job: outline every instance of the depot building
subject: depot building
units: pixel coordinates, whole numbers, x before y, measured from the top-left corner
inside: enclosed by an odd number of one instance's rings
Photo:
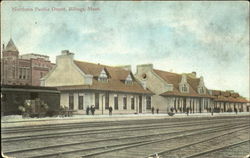
[[[68,51],[69,50],[64,50],[56,59],[56,66],[45,76],[41,80],[41,86],[46,86],[57,87],[61,92],[60,101],[60,105],[68,107],[70,109],[75,110],[80,114],[85,113],[86,108],[91,106],[95,106],[96,111],[94,112],[97,114],[108,114],[109,107],[113,107],[113,114],[119,114],[148,113],[151,111],[151,107],[152,97],[153,93],[146,88],[137,81],[131,71],[131,66],[126,66],[116,67],[99,64],[90,63],[82,61],[78,61],[74,60],[74,54]]]

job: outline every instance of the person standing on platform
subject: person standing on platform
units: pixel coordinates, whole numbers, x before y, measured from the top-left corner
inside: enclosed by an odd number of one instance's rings
[[[189,108],[187,108],[187,117],[189,114]]]
[[[154,114],[154,107],[152,107],[151,112],[152,110],[152,114]]]
[[[112,111],[113,109],[110,105],[109,110],[109,115],[112,115]]]
[[[95,112],[95,108],[93,104],[91,107],[91,112],[93,116]]]
[[[86,109],[86,114],[89,115],[89,114],[90,109],[88,105]]]
[[[156,109],[157,114],[159,114],[159,108]]]
[[[237,114],[238,112],[237,108],[234,108],[235,113]]]

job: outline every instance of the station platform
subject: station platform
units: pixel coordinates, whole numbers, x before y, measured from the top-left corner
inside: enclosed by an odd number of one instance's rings
[[[5,116],[1,117],[1,126],[4,127],[10,127],[24,125],[22,126],[36,125],[53,124],[70,123],[91,122],[115,121],[117,121],[136,120],[157,119],[164,119],[185,118],[196,118],[207,117],[211,117],[240,116],[250,116],[250,112],[242,112],[240,113],[213,113],[213,115],[210,113],[192,113],[187,116],[187,114],[182,113],[178,113],[173,116],[169,116],[168,114],[133,114],[113,115],[74,115],[71,117],[54,117],[34,118],[24,118],[23,119],[21,115],[15,115]]]

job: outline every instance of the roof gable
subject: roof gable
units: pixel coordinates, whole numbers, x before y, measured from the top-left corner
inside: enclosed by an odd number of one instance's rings
[[[182,74],[179,74],[165,71],[153,69],[154,72],[169,84],[173,84],[173,88],[174,87],[172,92],[167,92],[162,94],[169,95],[184,95],[180,92],[179,87],[179,83],[181,83],[182,78]],[[208,95],[207,93],[204,95],[202,95],[197,92],[200,80],[199,78],[196,78],[187,74],[186,73],[187,81],[188,85],[189,83],[189,93],[185,94],[187,95],[194,96],[203,96]]]
[[[105,70],[110,78],[117,80],[125,80],[130,73],[130,71],[124,70],[125,69],[119,67],[115,67],[99,64],[90,63],[81,61],[78,61],[74,60],[74,62],[84,73],[93,75],[95,77],[99,77],[99,76],[103,69],[104,70]]]
[[[64,86],[60,88],[63,90],[75,90],[79,89],[94,90],[108,91],[117,92],[125,92],[136,93],[147,94],[151,95],[153,94],[149,90],[145,89],[135,80],[131,71],[126,70],[120,67],[115,67],[99,64],[97,64],[74,60],[75,65],[82,71],[86,74],[94,75],[93,76],[93,84],[88,86],[84,85],[80,86],[73,86],[75,85],[69,86]],[[98,78],[104,70],[108,77],[108,82],[100,82],[99,83]],[[129,75],[135,82],[132,84],[126,84],[125,81]]]

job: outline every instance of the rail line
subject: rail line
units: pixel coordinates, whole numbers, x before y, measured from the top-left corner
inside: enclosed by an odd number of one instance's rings
[[[198,153],[185,157],[188,158],[193,158],[205,155],[211,153],[222,150],[236,146],[243,144],[247,142],[250,142],[250,138],[249,140],[246,140],[235,143],[221,147],[214,149],[203,152]]]
[[[129,125],[137,123],[138,124],[158,123],[159,123],[159,120],[162,120],[162,122],[170,122],[170,120],[168,119],[157,119],[155,120],[139,120],[119,121],[109,121],[101,122],[103,121],[97,122],[89,122],[69,123],[52,124],[40,125],[34,125],[24,126],[6,127],[2,127],[2,129],[1,133],[22,132],[33,130],[33,131],[38,130],[36,131],[43,130],[50,130],[67,129],[71,129],[74,127],[81,127],[85,128],[88,127],[105,126],[110,125],[108,126],[125,125]],[[232,117],[228,116],[229,117],[223,117],[203,118],[199,118],[199,122],[205,120],[205,121],[220,120],[225,120],[232,119]],[[184,122],[188,122],[186,119],[180,118],[171,118],[171,122],[180,122],[180,121]],[[245,118],[249,118],[250,120],[250,116],[234,116],[233,118],[236,119],[240,118],[244,119]],[[189,118],[189,121],[192,120],[197,120],[197,118]],[[31,122],[35,122],[37,121],[33,121]],[[24,128],[28,128],[28,130],[26,129]],[[4,124],[4,122],[1,123]]]
[[[138,144],[125,146],[124,147],[120,147],[113,149],[103,151],[99,152],[91,153],[92,154],[81,155],[81,157],[91,157],[99,155],[110,152],[115,152],[119,150],[122,150],[127,149],[133,147],[143,146],[146,145],[153,144],[161,142],[168,141],[173,139],[177,139],[189,136],[191,136],[203,134],[205,133],[210,134],[214,132],[224,131],[225,129],[224,127],[223,129],[217,130],[211,130],[199,132],[197,132],[190,134],[174,137],[165,139],[161,139],[155,140],[148,142]],[[224,133],[209,139],[209,140],[221,137],[221,136],[226,135],[243,130],[249,127],[243,127],[243,128],[236,130],[232,132],[226,132]],[[161,154],[161,153],[162,152],[158,153]],[[154,155],[149,155],[152,156]]]
[[[105,151],[100,152],[96,153],[93,155],[91,156],[102,154],[103,152],[107,152],[119,150],[124,149],[131,147],[144,145],[147,144],[154,143],[162,141],[170,140],[171,139],[175,139],[187,136],[195,135],[203,133],[209,133],[215,132],[222,131],[228,128],[229,125],[226,126],[221,128],[219,128],[215,127],[211,129],[211,127],[205,128],[204,127],[202,131],[199,131],[197,132],[198,129],[194,129],[187,132],[197,131],[196,132],[189,134],[186,134],[169,138],[162,140],[163,139],[157,140],[147,140],[141,141],[142,139],[140,138],[145,137],[152,137],[152,135],[147,135],[139,137],[137,136],[128,138],[133,140],[135,139],[140,141],[132,141],[132,143],[128,143],[118,144],[107,146],[108,145],[98,147],[83,149],[81,149],[70,151],[58,153],[49,154],[36,156],[31,156],[34,157],[45,157],[54,156],[62,154],[66,154],[78,152],[83,151],[89,151],[93,150],[104,149]],[[25,151],[25,150],[21,151],[17,151],[7,152],[4,154],[11,154]],[[120,138],[116,139],[113,140],[116,140],[129,139],[127,138]],[[32,149],[35,150],[41,150],[41,148],[36,148],[38,149]],[[92,155],[86,155],[82,157],[87,157]],[[245,126],[242,125],[238,127],[240,127],[244,128]],[[66,144],[63,146],[68,146],[71,144]],[[179,131],[178,133],[183,133],[183,131]],[[26,151],[28,151],[31,149],[26,149]],[[177,131],[172,133],[176,133],[177,135]],[[116,149],[111,149],[108,148],[114,148]],[[84,143],[88,143],[90,142],[86,142]],[[46,148],[50,148],[52,147],[48,147]],[[108,151],[105,149],[109,149]],[[156,133],[155,137],[157,135]],[[159,134],[162,135],[164,134]],[[104,141],[103,139],[102,141]],[[56,147],[55,145],[54,147]],[[218,130],[219,129],[221,130]]]
[[[76,131],[72,131],[56,133],[50,133],[35,135],[13,136],[15,137],[2,137],[2,142],[13,142],[27,140],[41,139],[48,138],[52,138],[68,136],[74,136],[81,135],[81,136],[85,135],[96,134],[100,134],[109,132],[113,132],[133,131],[137,130],[154,129],[157,127],[159,127],[162,129],[166,128],[179,127],[191,126],[191,125],[195,126],[196,125],[202,125],[207,122],[198,122],[196,123],[188,123],[170,124],[172,125],[168,124],[162,125],[163,124],[157,125],[148,125],[144,126],[126,127],[122,127],[110,129],[111,128],[97,129],[84,130]],[[217,124],[219,123],[217,122],[212,122]],[[236,120],[235,122],[237,122]]]
[[[170,155],[168,154],[175,151],[181,152],[178,150],[181,150],[185,148],[192,148],[190,147],[198,144],[200,144],[210,142],[210,141],[215,140],[222,137],[223,136],[225,136],[231,134],[235,132],[237,132],[247,129],[249,129],[249,125],[248,127],[236,130],[236,131],[231,132],[222,134],[223,135],[216,136],[202,140],[187,144],[171,149],[165,150],[158,152],[157,151],[158,155],[165,157],[164,156]],[[192,157],[196,157],[202,155],[212,152],[217,151],[215,150],[220,150],[224,149],[228,147],[228,145],[212,150],[210,150],[203,152],[197,153],[190,156],[185,157],[187,158]],[[246,141],[239,142],[241,143],[243,143],[250,140],[246,140]],[[153,154],[150,155],[146,157],[154,156],[153,155]],[[237,144],[233,144],[236,145],[240,143],[235,143]],[[186,156],[181,156],[184,157]]]

